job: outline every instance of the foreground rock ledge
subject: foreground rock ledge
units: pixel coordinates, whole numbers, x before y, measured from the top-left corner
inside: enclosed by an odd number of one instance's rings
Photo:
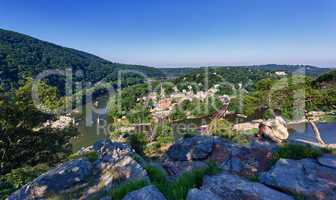
[[[226,171],[247,177],[255,177],[259,173],[270,169],[270,162],[273,152],[276,148],[276,146],[266,142],[255,141],[248,147],[243,146],[221,138],[208,136],[197,136],[180,140],[170,147],[167,153],[167,158],[164,160],[163,165],[169,174],[173,176],[178,176],[187,171],[190,171],[197,168],[201,168],[207,166],[207,161],[215,161],[220,167]]]
[[[277,189],[291,193],[295,194],[309,200],[336,200],[336,170],[319,164],[316,160],[312,159],[293,160],[287,159],[280,159],[273,168],[269,171],[261,175],[260,180],[263,183]]]
[[[116,186],[127,181],[144,180],[148,180],[147,173],[137,161],[133,159],[135,154],[133,149],[125,144],[113,142],[109,140],[102,140],[82,150],[79,154],[84,155],[91,152],[95,152],[98,157],[96,161],[91,162],[85,158],[76,159],[65,163],[43,174],[8,197],[9,200],[19,200],[46,199],[52,197],[63,199],[89,199],[94,197],[101,192],[107,191]]]
[[[233,200],[243,200],[247,199],[256,200],[294,200],[291,196],[277,191],[270,188],[262,184],[248,181],[239,177],[239,176],[226,173],[224,173],[214,176],[207,176],[204,178],[202,187],[199,189],[193,189],[188,192],[187,200],[224,200],[228,199]]]

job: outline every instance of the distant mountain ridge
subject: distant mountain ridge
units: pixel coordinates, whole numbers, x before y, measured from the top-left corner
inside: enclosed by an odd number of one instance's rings
[[[271,64],[268,64],[264,65],[258,65],[246,66],[251,69],[256,68],[269,71],[283,71],[289,73],[300,73],[298,74],[304,73],[309,76],[311,76],[316,77],[321,75],[322,74],[329,72],[331,70],[328,68],[322,68],[314,66],[308,65],[287,65]]]
[[[271,72],[280,71],[285,72],[289,74],[295,73],[300,74],[305,74],[312,77],[317,77],[330,71],[332,70],[329,68],[320,68],[315,66],[307,65],[291,65],[283,64],[285,65],[275,64],[266,64],[264,65],[259,65],[237,66],[212,66],[193,68],[189,67],[177,68],[162,68],[162,71],[169,76],[169,75],[173,76],[177,76],[188,75],[188,74],[197,72],[206,68],[213,69],[231,69],[231,68],[235,70],[237,69],[241,69],[262,70]]]
[[[107,81],[115,81],[118,77],[118,71],[123,70],[135,70],[145,74],[150,77],[158,77],[163,76],[162,72],[156,68],[138,65],[132,65],[116,63],[111,62],[94,55],[77,50],[60,46],[31,37],[26,35],[11,31],[0,29],[0,73],[1,85],[6,88],[17,87],[25,76],[34,76],[43,71],[49,69],[61,69],[70,68],[74,70],[74,71],[79,69],[83,71],[84,75],[83,79],[88,82],[95,83],[103,79]]]
[[[335,86],[336,80],[336,70],[333,70],[329,72],[322,75],[314,81],[314,84],[320,86]]]

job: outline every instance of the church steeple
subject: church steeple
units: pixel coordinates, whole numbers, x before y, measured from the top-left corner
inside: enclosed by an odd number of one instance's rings
[[[161,81],[160,84],[160,92],[161,90],[160,96],[161,98],[165,98],[165,92]]]

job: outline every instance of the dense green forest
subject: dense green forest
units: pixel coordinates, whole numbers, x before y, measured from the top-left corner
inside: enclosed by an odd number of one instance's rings
[[[64,129],[56,129],[42,125],[48,120],[55,120],[58,116],[51,114],[47,114],[39,110],[33,102],[31,93],[32,83],[32,79],[25,79],[23,85],[16,90],[12,90],[7,92],[0,88],[0,180],[0,199],[2,199],[22,185],[31,180],[50,167],[51,167],[65,160],[72,151],[70,139],[78,134],[77,129],[71,126]],[[52,109],[56,108],[62,105],[62,98],[56,88],[50,86],[43,82],[39,82],[38,86],[41,103],[45,108]]]
[[[318,86],[327,85],[331,85],[335,84],[336,80],[336,70],[334,70],[327,73],[326,73],[317,78],[314,82],[314,84]]]
[[[84,73],[84,77],[74,77],[76,81],[84,80],[86,82],[96,83],[102,80],[107,81],[115,81],[118,77],[118,71],[123,70],[134,70],[145,74],[149,77],[159,77],[163,76],[162,72],[155,68],[137,65],[131,65],[114,63],[84,52],[73,49],[63,47],[47,42],[42,41],[29,36],[14,32],[0,29],[0,74],[1,84],[4,89],[16,88],[23,84],[24,78],[28,76],[33,77],[44,70],[53,69],[62,69],[71,68],[73,71],[80,70]],[[60,88],[64,87],[64,80],[59,78],[51,77],[47,82]],[[128,79],[132,79],[137,74],[127,74]]]

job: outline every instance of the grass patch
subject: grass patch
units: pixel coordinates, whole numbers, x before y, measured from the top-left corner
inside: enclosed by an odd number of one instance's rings
[[[149,175],[151,181],[164,195],[168,200],[181,200],[185,199],[189,190],[196,187],[200,187],[202,183],[203,177],[206,175],[212,175],[220,172],[220,170],[214,162],[210,162],[207,167],[199,169],[194,170],[190,172],[187,172],[180,176],[176,181],[172,182],[167,180],[167,177],[165,172],[158,168],[150,166],[147,166],[146,169]]]
[[[72,154],[68,157],[69,160],[73,160],[81,158],[86,158],[91,162],[95,162],[99,158],[97,153],[94,151],[90,152],[87,152],[83,154],[80,154],[79,152]]]
[[[336,155],[336,149],[327,148],[323,148],[321,149],[324,154],[331,154]]]
[[[253,182],[260,182],[259,179],[260,178],[256,175],[254,176],[248,177],[249,180]]]
[[[282,158],[286,159],[290,159],[297,160],[308,158],[315,158],[319,157],[324,153],[322,149],[314,148],[309,145],[286,144],[285,144],[281,146],[280,146],[278,150],[273,154],[272,163],[273,164],[275,164],[278,160]]]
[[[114,200],[122,200],[127,194],[131,192],[142,188],[148,185],[148,182],[144,180],[138,180],[140,181],[135,181],[126,183],[119,186],[111,190],[111,191],[108,195]]]

